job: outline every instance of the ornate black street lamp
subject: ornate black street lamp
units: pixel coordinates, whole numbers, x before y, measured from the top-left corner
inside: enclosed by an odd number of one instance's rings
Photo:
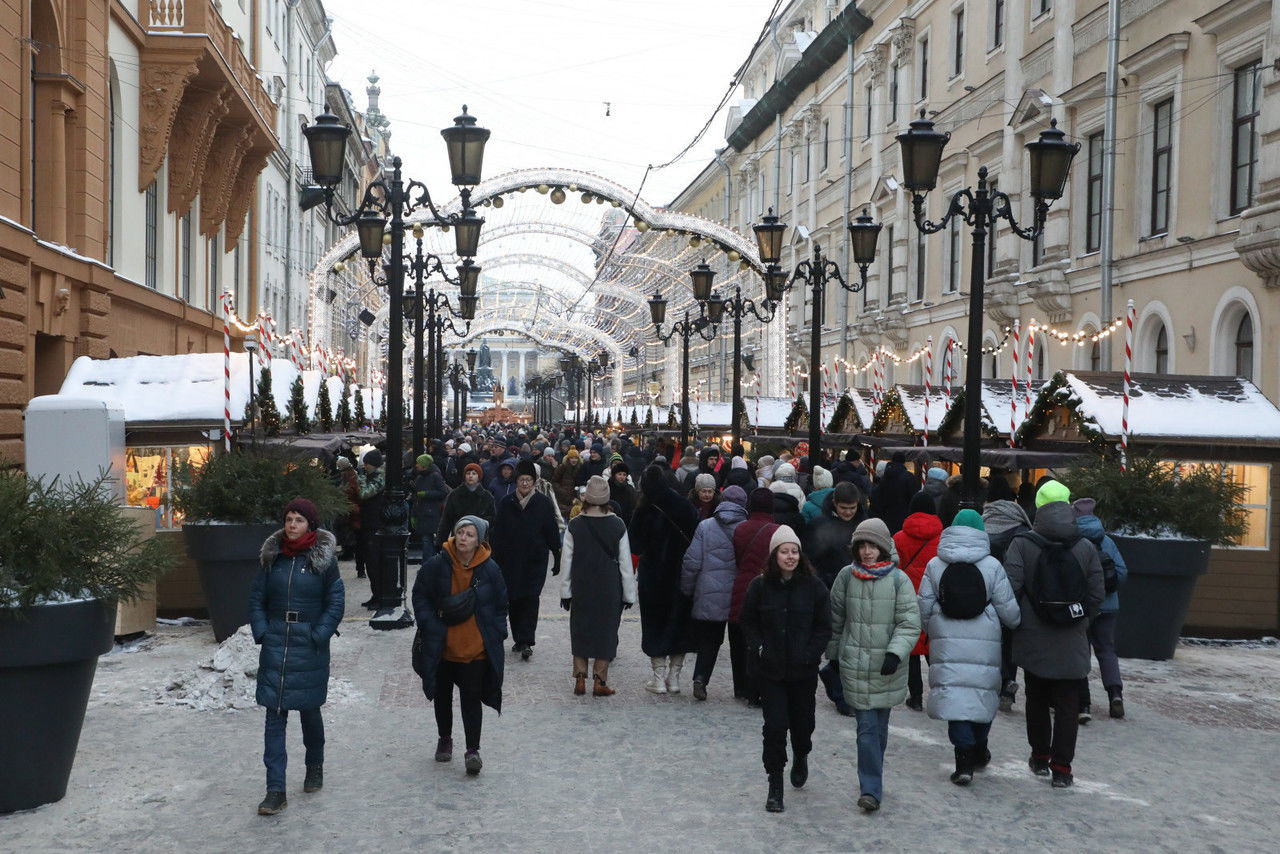
[[[919,118],[911,123],[908,131],[898,135],[903,167],[903,184],[912,194],[914,222],[923,235],[944,230],[956,215],[972,228],[972,247],[968,336],[969,347],[966,365],[963,460],[962,469],[962,505],[981,510],[978,484],[980,461],[981,374],[979,351],[983,325],[986,240],[998,220],[1005,219],[1019,238],[1033,242],[1043,233],[1046,215],[1051,203],[1063,195],[1071,163],[1080,146],[1066,141],[1054,118],[1037,139],[1025,145],[1029,155],[1029,190],[1034,203],[1033,223],[1027,228],[1018,226],[1008,194],[988,189],[986,166],[979,168],[976,192],[966,187],[952,194],[944,217],[936,224],[925,218],[925,194],[935,188],[943,150],[949,139],[949,134],[936,131],[922,110]]]
[[[405,605],[405,552],[408,530],[401,458],[403,450],[403,326],[405,266],[404,247],[405,217],[425,208],[432,214],[426,225],[453,227],[458,258],[469,259],[475,255],[481,220],[470,206],[471,187],[479,183],[485,145],[491,132],[478,126],[465,107],[452,126],[441,131],[449,157],[452,183],[459,188],[463,210],[444,217],[436,208],[425,185],[415,180],[404,182],[401,158],[393,157],[391,178],[369,184],[356,211],[348,217],[337,213],[333,208],[335,188],[342,180],[347,141],[352,129],[328,111],[303,130],[310,152],[313,180],[323,189],[325,214],[336,226],[356,225],[362,256],[374,263],[383,257],[383,232],[390,231],[390,257],[385,265],[389,312],[387,391],[387,472],[383,516],[378,534],[380,560],[376,569],[380,574],[380,594],[370,626],[378,629],[407,628],[414,622]]]
[[[707,341],[713,340],[716,334],[714,322],[710,319],[705,302],[699,301],[700,315],[691,319],[689,309],[685,310],[683,320],[675,322],[666,336],[662,334],[661,327],[665,319],[667,301],[658,291],[648,302],[651,318],[658,338],[666,346],[674,336],[680,336],[682,343],[681,429],[681,448],[688,446],[690,434],[689,414],[689,349],[691,336],[695,334]],[[710,297],[710,280],[695,280],[695,298],[705,282],[706,296]]]
[[[780,222],[770,209],[761,224],[753,226],[762,263],[766,264],[765,281],[767,299],[781,301],[784,291],[790,289],[797,280],[808,282],[811,289],[811,304],[809,378],[809,458],[811,467],[821,464],[821,420],[822,414],[819,382],[823,303],[827,281],[835,281],[848,292],[857,292],[866,288],[868,267],[874,259],[876,241],[882,225],[872,221],[866,210],[849,224],[853,259],[860,269],[860,280],[852,282],[845,281],[837,264],[822,255],[820,246],[815,242],[812,259],[801,261],[788,276],[778,265],[786,225]]]

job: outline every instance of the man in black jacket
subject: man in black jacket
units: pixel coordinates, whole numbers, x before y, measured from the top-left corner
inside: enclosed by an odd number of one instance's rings
[[[907,515],[911,498],[921,487],[918,479],[906,469],[905,454],[901,451],[895,451],[886,467],[883,475],[873,489],[871,504],[871,516],[882,519],[892,534],[900,530]]]
[[[824,501],[821,514],[809,523],[803,535],[804,553],[813,566],[819,579],[830,589],[839,571],[852,562],[851,541],[858,524],[867,518],[860,493],[853,484],[846,481],[837,484]],[[842,715],[853,716],[853,708],[845,702],[843,688],[837,667],[829,661],[819,672],[828,696]]]
[[[530,659],[535,645],[540,596],[545,582],[549,555],[552,560],[552,575],[558,575],[560,570],[560,534],[551,500],[535,490],[536,473],[534,464],[528,460],[520,460],[516,466],[516,489],[499,502],[490,534],[492,557],[501,569],[508,590],[510,622],[513,648],[526,662]]]

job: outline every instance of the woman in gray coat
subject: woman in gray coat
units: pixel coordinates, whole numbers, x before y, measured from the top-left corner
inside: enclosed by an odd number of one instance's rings
[[[1020,624],[1020,611],[1001,563],[990,555],[989,543],[980,514],[967,508],[956,515],[952,525],[941,533],[937,555],[927,565],[918,596],[921,620],[930,639],[929,694],[926,702],[929,717],[948,721],[948,735],[954,747],[956,769],[949,779],[958,786],[970,783],[974,769],[986,766],[991,759],[987,738],[998,707],[1001,684],[1001,625],[1013,630]],[[981,574],[987,604],[979,615],[967,620],[945,615],[938,600],[944,572],[953,564],[973,564]]]
[[[695,700],[707,700],[706,689],[726,633],[734,585],[738,570],[733,543],[734,530],[748,517],[745,491],[738,486],[728,486],[724,491],[711,517],[699,523],[691,542],[683,557],[680,587],[682,595],[693,598],[692,614],[694,639],[697,645],[697,659],[694,669],[692,688]],[[735,680],[734,696],[747,692],[745,685],[738,685]]]

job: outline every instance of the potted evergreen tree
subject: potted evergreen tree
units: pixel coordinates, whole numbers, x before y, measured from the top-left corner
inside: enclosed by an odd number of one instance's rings
[[[0,473],[0,646],[0,813],[31,808],[61,799],[66,792],[99,656],[112,648],[117,602],[139,598],[144,588],[173,565],[173,555],[160,540],[147,537],[115,503],[103,476],[91,481],[43,483],[10,466]]]
[[[301,374],[298,374],[291,385],[288,406],[289,416],[293,429],[299,436],[311,432],[311,427],[305,400],[304,388]]]
[[[350,382],[344,382],[336,416],[336,422],[342,431],[347,431],[352,429],[353,418],[352,414],[351,405],[352,388]]]
[[[204,467],[183,469],[174,498],[174,507],[184,515],[183,538],[189,554],[196,563],[216,639],[221,642],[247,622],[249,597],[257,573],[259,552],[265,538],[280,527],[279,513],[293,497],[307,497],[315,503],[323,520],[330,520],[345,509],[345,495],[330,481],[322,469],[290,455],[287,449],[272,447],[251,447],[214,455]]]
[[[334,419],[332,405],[329,393],[327,380],[322,380],[318,397],[317,408],[317,419],[321,433],[333,432],[334,424]]]
[[[281,428],[281,415],[277,406],[272,389],[271,373],[269,369],[263,371],[259,374],[256,394],[260,428],[265,436],[278,436]]]
[[[1172,658],[1198,577],[1207,572],[1211,547],[1233,544],[1246,530],[1246,517],[1241,505],[1247,487],[1224,476],[1221,465],[1194,463],[1176,464],[1162,459],[1157,449],[1144,456],[1132,458],[1124,472],[1115,459],[1099,458],[1079,463],[1061,478],[1075,497],[1092,497],[1097,503],[1096,513],[1121,552],[1128,570],[1128,580],[1119,592],[1120,610],[1117,621],[1116,650],[1121,657],[1159,660]]]

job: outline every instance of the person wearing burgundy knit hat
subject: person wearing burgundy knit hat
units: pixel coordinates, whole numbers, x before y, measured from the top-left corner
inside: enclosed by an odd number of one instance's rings
[[[480,464],[472,462],[465,465],[463,472],[463,483],[457,488],[452,490],[445,499],[441,514],[440,524],[435,533],[435,549],[439,549],[447,539],[453,535],[453,527],[462,516],[472,515],[491,523],[496,516],[496,505],[492,493],[482,485],[483,470]]]
[[[249,625],[255,642],[261,646],[257,676],[256,702],[266,708],[264,760],[267,773],[267,794],[257,809],[260,815],[274,815],[286,807],[285,784],[286,755],[285,734],[288,711],[299,711],[306,754],[304,792],[317,792],[323,787],[324,729],[320,708],[326,700],[330,661],[329,643],[343,617],[345,601],[344,587],[338,570],[336,537],[320,527],[316,504],[301,496],[289,502],[282,515],[284,526],[266,539],[260,553],[260,570],[249,598]]]
[[[727,632],[730,646],[730,657],[736,698],[745,699],[750,708],[759,708],[759,694],[752,675],[747,668],[747,648],[739,619],[747,588],[751,581],[762,573],[770,554],[769,543],[773,534],[779,527],[773,517],[773,492],[767,488],[756,488],[749,494],[747,503],[748,517],[734,529],[733,544],[737,571],[732,590]]]

